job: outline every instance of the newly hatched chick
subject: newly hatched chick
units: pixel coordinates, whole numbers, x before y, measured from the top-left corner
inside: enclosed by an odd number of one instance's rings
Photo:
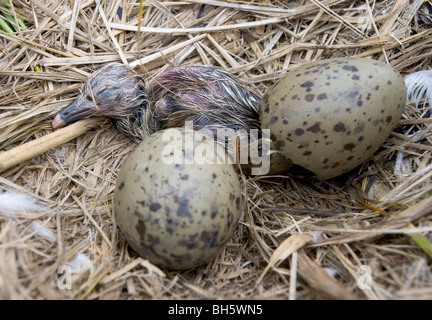
[[[105,66],[93,74],[88,80],[79,96],[70,104],[57,114],[52,124],[54,128],[59,128],[80,119],[97,115],[110,117],[120,132],[137,141],[154,132],[167,128],[180,127],[184,126],[186,121],[192,121],[195,130],[204,128],[215,129],[221,128],[238,129],[260,129],[258,110],[259,96],[243,83],[229,74],[214,67],[198,66],[189,66],[172,68],[160,74],[153,79],[147,87],[143,82],[141,76],[125,65],[118,63],[112,63]]]
[[[119,121],[122,122],[126,119],[131,122],[135,121],[131,117],[142,109],[147,109],[148,100],[141,77],[128,67],[118,63],[113,63],[105,66],[93,74],[84,85],[83,89],[76,99],[57,114],[52,124],[53,128],[60,128],[81,119],[87,118],[91,116],[107,116],[113,119],[115,123]]]

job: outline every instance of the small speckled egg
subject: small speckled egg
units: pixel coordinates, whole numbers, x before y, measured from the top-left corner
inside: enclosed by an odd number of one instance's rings
[[[400,118],[406,102],[406,87],[400,74],[389,65],[369,59],[355,58],[335,58],[306,64],[291,70],[268,91],[260,102],[260,118],[263,129],[270,129],[272,139],[283,154],[293,162],[313,172],[322,180],[329,179],[347,172],[369,159],[388,137]]]
[[[240,181],[232,163],[228,161],[224,148],[213,141],[213,139],[191,129],[175,128],[157,132],[145,138],[127,157],[119,173],[114,198],[116,215],[120,229],[130,245],[138,254],[159,266],[174,270],[190,269],[210,261],[221,251],[236,229],[242,206]]]

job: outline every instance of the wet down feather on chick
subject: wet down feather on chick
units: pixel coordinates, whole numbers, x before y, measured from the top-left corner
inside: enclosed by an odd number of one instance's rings
[[[163,129],[184,126],[186,121],[192,121],[196,130],[204,128],[210,129],[227,128],[235,130],[240,129],[260,129],[260,124],[258,112],[259,95],[251,90],[248,86],[228,73],[213,67],[201,66],[188,66],[172,68],[158,75],[147,85],[143,81],[142,77],[125,65],[118,63],[109,63],[94,73],[85,84],[83,89],[76,99],[57,114],[52,124],[53,128],[60,128],[78,120],[93,116],[106,116],[112,119],[118,130],[125,135],[137,141],[152,133]]]

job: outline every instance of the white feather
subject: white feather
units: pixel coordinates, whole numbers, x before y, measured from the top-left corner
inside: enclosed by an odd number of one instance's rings
[[[416,103],[415,104],[417,108],[423,98],[424,100],[424,107],[427,103],[431,104],[432,100],[432,70],[424,70],[409,74],[404,77],[404,81],[407,88],[407,101]]]
[[[42,204],[38,203],[36,199],[28,195],[12,191],[5,191],[0,193],[0,214],[7,216],[12,216],[16,213],[33,212],[37,212],[42,210],[45,208]]]
[[[333,278],[335,278],[337,276],[338,272],[335,268],[329,267],[325,267],[323,268],[327,274]]]
[[[315,243],[319,242],[323,240],[322,236],[322,232],[320,231],[313,231],[312,234],[313,239],[312,242]]]
[[[37,234],[52,242],[54,242],[58,239],[57,238],[53,232],[41,223],[38,221],[34,220],[30,225],[30,230],[36,231]]]
[[[83,273],[84,272],[88,270],[92,273],[93,273],[94,269],[94,265],[93,263],[86,254],[80,253],[73,259],[69,262],[69,264],[72,269],[72,273],[77,274]]]

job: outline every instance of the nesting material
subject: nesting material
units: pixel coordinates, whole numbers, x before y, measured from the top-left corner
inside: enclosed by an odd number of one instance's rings
[[[237,228],[227,245],[213,261],[196,269],[177,272],[161,269],[135,254],[119,231],[113,208],[113,197],[118,173],[126,157],[136,145],[134,141],[119,134],[110,121],[99,122],[76,137],[29,159],[22,158],[1,172],[0,187],[5,190],[31,195],[40,202],[49,204],[46,209],[28,208],[12,216],[0,211],[0,299],[192,299],[202,298],[293,299],[343,298],[358,299],[431,299],[430,252],[432,218],[430,98],[420,97],[419,103],[408,103],[395,129],[371,159],[343,176],[321,182],[302,169],[273,176],[248,177],[241,175],[243,211]],[[88,77],[107,63],[127,61],[147,82],[170,68],[198,65],[214,66],[242,80],[248,87],[262,95],[289,69],[324,58],[363,57],[388,63],[403,75],[431,68],[432,26],[430,2],[401,0],[393,1],[253,1],[243,2],[219,1],[145,2],[141,24],[144,28],[137,36],[138,5],[129,3],[119,11],[119,1],[109,0],[99,7],[92,1],[73,7],[70,1],[25,1],[17,0],[7,13],[20,19],[27,26],[11,34],[0,32],[0,149],[4,154],[28,142],[36,141],[53,132],[51,124],[56,114],[76,97]]]

